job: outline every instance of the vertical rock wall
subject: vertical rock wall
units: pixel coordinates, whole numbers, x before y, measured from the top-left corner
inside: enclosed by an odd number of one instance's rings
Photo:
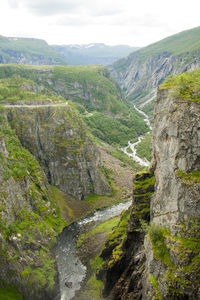
[[[143,299],[199,299],[200,292],[199,288],[200,262],[199,258],[200,246],[200,237],[199,233],[200,227],[200,102],[187,97],[177,97],[173,90],[159,89],[154,113],[153,146],[153,152],[155,168],[155,192],[151,201],[151,223],[145,240],[146,256],[146,283],[143,287]]]

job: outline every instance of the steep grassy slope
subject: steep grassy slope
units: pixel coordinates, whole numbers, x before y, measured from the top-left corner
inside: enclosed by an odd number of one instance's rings
[[[148,105],[147,110],[149,111],[151,100],[155,100],[155,89],[164,81],[166,77],[173,73],[176,74],[184,72],[188,70],[192,70],[200,66],[200,27],[198,27],[193,29],[182,32],[172,36],[153,44],[139,50],[131,54],[126,58],[119,61],[110,66],[111,74],[115,78],[126,93],[131,101],[133,101],[145,109],[144,102]]]
[[[73,66],[38,67],[1,65],[0,70],[0,92],[1,102],[15,102],[18,100],[26,100],[32,97],[41,99],[50,97],[54,99],[59,98],[63,100],[72,100],[76,105],[76,107],[83,116],[84,120],[87,124],[89,129],[93,135],[109,143],[124,145],[131,139],[135,138],[139,135],[148,131],[147,125],[142,119],[140,114],[124,101],[119,87],[110,77],[109,73],[106,68],[99,66]]]
[[[30,38],[9,38],[0,36],[0,63],[8,63],[31,64],[43,64],[41,65],[48,64],[66,64],[66,59],[43,40]]]

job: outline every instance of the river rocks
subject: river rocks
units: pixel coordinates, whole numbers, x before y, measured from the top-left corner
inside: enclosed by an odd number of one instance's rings
[[[21,142],[36,158],[44,169],[49,182],[53,185],[57,186],[61,190],[82,201],[88,194],[110,194],[111,190],[106,181],[104,175],[100,172],[101,164],[101,160],[99,152],[87,135],[85,125],[71,106],[67,104],[47,105],[36,107],[32,106],[28,107],[23,105],[15,107],[8,108],[8,115],[12,128],[14,128]]]

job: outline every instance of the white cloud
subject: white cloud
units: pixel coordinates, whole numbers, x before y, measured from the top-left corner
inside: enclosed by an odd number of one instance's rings
[[[23,36],[41,38],[46,39],[48,43],[55,44],[85,43],[96,42],[104,42],[110,44],[129,44],[135,46],[143,46],[180,31],[194,27],[199,25],[199,0],[190,0],[190,2],[183,0],[169,0],[165,2],[158,0],[78,0],[0,0],[0,26],[1,30],[0,35],[11,36]]]

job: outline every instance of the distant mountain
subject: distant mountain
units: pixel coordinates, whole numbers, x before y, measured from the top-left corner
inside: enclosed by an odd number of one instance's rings
[[[138,47],[132,47],[125,45],[109,46],[102,43],[91,43],[93,44],[73,45],[64,45],[60,46],[58,45],[54,45],[53,48],[66,58],[69,63],[73,65],[85,65],[98,64],[107,65],[117,60],[130,54],[130,53],[139,49]]]
[[[121,59],[110,66],[109,68],[113,77],[117,80],[121,87],[126,93],[129,99],[140,105],[147,113],[151,111],[152,113],[152,101],[155,97],[156,87],[162,83],[165,79],[168,76],[172,73],[177,74],[200,67],[200,26],[174,35],[157,42],[132,53],[126,58]]]
[[[41,65],[56,65],[67,64],[66,58],[61,55],[57,51],[47,44],[47,42],[43,40],[30,38],[20,38],[6,37],[0,36],[0,63],[14,63],[18,64]]]

